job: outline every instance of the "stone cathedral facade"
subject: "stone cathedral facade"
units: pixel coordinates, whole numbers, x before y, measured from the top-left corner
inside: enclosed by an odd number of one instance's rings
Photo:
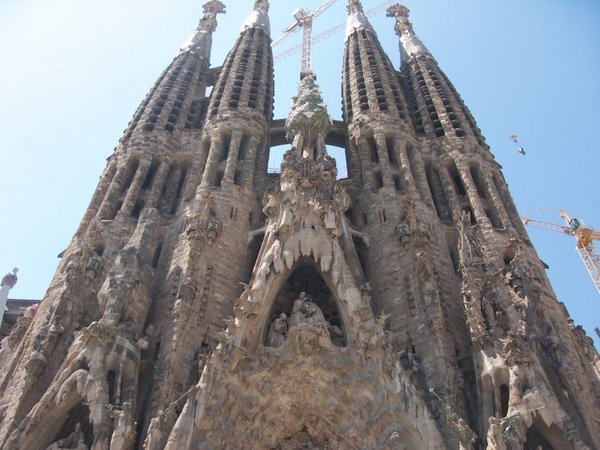
[[[305,74],[287,120],[273,119],[274,78],[267,0],[248,4],[249,16],[222,66],[210,67],[211,38],[224,4],[209,0],[197,29],[163,73],[140,106],[108,163],[87,211],[36,314],[21,318],[0,350],[0,448],[8,450],[81,449],[105,450],[146,449],[408,449],[579,450],[600,448],[600,382],[594,366],[599,356],[581,327],[575,327],[555,295],[521,223],[502,174],[464,102],[412,28],[406,7],[394,5],[388,11],[399,37],[402,65],[394,69],[357,0],[350,0],[342,71],[343,121],[331,121],[313,75]],[[345,148],[349,177],[340,180],[326,144]],[[278,175],[266,170],[271,146],[289,143]]]

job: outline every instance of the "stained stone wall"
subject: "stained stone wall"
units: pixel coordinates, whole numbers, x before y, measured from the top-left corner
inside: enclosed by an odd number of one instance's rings
[[[465,104],[409,23],[407,9],[397,4],[390,8],[401,46],[402,66],[394,69],[357,0],[349,0],[342,80],[344,122],[331,122],[313,77],[308,73],[301,82],[288,120],[272,120],[273,72],[267,0],[256,4],[222,67],[209,68],[211,37],[224,4],[208,1],[198,28],[148,94],[109,161],[79,228],[65,253],[35,317],[22,317],[2,344],[0,357],[0,449],[90,448],[95,449],[437,449],[600,449],[600,361],[591,340],[556,299],[540,261],[522,225],[501,172]],[[349,177],[338,181],[336,162],[326,152],[325,143],[345,147]],[[285,141],[290,142],[279,174],[267,174],[269,149]]]

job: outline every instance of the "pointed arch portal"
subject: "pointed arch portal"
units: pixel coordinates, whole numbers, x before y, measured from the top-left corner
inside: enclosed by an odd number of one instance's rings
[[[304,292],[308,294],[312,302],[321,310],[326,321],[331,327],[336,327],[341,331],[343,335],[338,335],[332,334],[332,343],[339,347],[346,346],[345,329],[341,315],[335,298],[328,286],[324,278],[322,277],[313,260],[308,258],[303,258],[296,267],[290,274],[277,294],[274,301],[269,318],[270,325],[283,313],[290,318],[295,300],[299,298],[300,294]]]

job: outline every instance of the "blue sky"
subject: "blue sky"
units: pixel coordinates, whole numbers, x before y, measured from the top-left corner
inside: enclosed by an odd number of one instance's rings
[[[198,0],[1,0],[0,5],[0,237],[0,272],[5,273],[17,265],[21,269],[17,286],[10,292],[13,298],[42,298],[58,262],[56,255],[66,247],[86,209],[104,165],[140,102],[181,44],[195,28],[203,10]],[[564,208],[596,229],[600,229],[600,160],[597,136],[600,120],[600,2],[593,0],[505,0],[496,2],[476,0],[407,0],[415,29],[472,111],[506,177],[521,215],[559,223],[558,210]],[[575,240],[567,236],[532,229],[528,230],[542,260],[550,266],[548,273],[559,299],[566,303],[573,318],[597,339],[593,328],[600,325],[600,298],[574,248]],[[340,78],[344,35],[340,33],[314,47],[314,67],[332,117],[341,118]],[[214,41],[212,66],[219,66],[234,42],[244,18],[252,8],[253,0],[226,1],[228,13],[220,18]],[[300,54],[281,61],[276,68],[276,117],[285,118],[297,84]],[[322,0],[305,0],[301,3],[271,1],[272,34],[275,39],[292,20],[291,12],[297,5],[316,9]],[[382,43],[397,68],[399,62],[397,38],[393,31],[393,20],[380,13],[371,19]],[[315,35],[346,20],[345,0],[339,0],[314,22]],[[517,133],[528,154],[519,156],[509,136]],[[281,50],[299,43],[299,33],[282,45]],[[379,4],[381,0],[365,0],[365,10]]]

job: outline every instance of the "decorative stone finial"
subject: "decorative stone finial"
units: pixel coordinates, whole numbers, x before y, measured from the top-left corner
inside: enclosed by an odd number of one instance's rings
[[[362,12],[363,10],[362,3],[358,0],[350,0],[348,1],[347,10],[349,14],[352,14],[358,12]]]
[[[269,4],[268,0],[257,0],[256,2],[255,0],[254,10],[259,10],[265,12],[265,13],[269,11]]]
[[[246,20],[242,28],[242,32],[249,28],[262,28],[266,33],[270,35],[270,23],[268,15],[269,7],[269,2],[266,0],[256,0],[255,3],[253,12],[250,15]]]
[[[347,20],[346,29],[346,41],[349,36],[357,30],[364,29],[368,29],[374,34],[376,34],[363,11],[362,3],[358,0],[349,0],[348,4],[347,9],[349,15]]]
[[[408,29],[412,31],[412,25],[408,19],[409,15],[409,9],[403,5],[398,4],[394,4],[387,9],[387,17],[392,17],[396,18],[396,27],[395,27],[397,35],[401,35],[404,30]]]
[[[325,147],[325,137],[331,127],[332,122],[322,98],[320,90],[313,77],[309,75],[300,80],[297,96],[292,97],[293,104],[286,123],[286,131],[288,140],[292,141],[292,148],[300,157],[316,159],[319,155],[326,154]]]
[[[18,268],[13,268],[12,273],[9,273],[4,276],[1,281],[0,286],[1,287],[5,287],[5,286],[11,289],[15,286],[18,280],[17,274],[19,270]]]
[[[217,0],[212,0],[203,5],[203,11],[206,15],[210,14],[215,15],[221,13],[225,13],[225,6],[221,1]]]
[[[225,14],[225,6],[220,0],[212,0],[203,5],[204,16],[201,18],[197,28],[181,47],[176,56],[188,50],[199,50],[199,52],[207,58],[209,57],[211,42],[211,36],[217,27],[217,22],[216,18],[217,14]]]
[[[402,60],[406,60],[412,56],[420,54],[429,54],[428,50],[414,32],[412,25],[408,19],[409,15],[409,8],[399,4],[395,4],[388,8],[387,13],[387,17],[393,17],[396,19],[395,30],[400,39],[402,46]]]

